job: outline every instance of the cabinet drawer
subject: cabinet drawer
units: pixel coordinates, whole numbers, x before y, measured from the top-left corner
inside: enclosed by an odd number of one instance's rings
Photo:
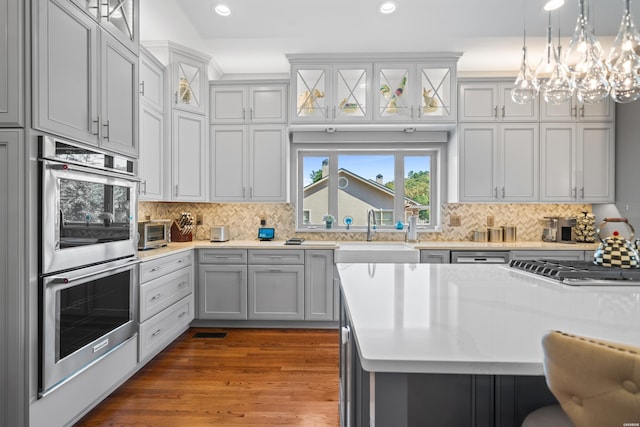
[[[140,284],[144,283],[185,267],[192,265],[192,261],[193,255],[192,251],[189,251],[148,261],[142,263],[140,267]]]
[[[191,267],[187,267],[141,285],[140,290],[140,321],[142,322],[163,310],[193,292],[193,271]]]
[[[189,325],[194,316],[194,312],[193,295],[189,295],[165,310],[140,325],[140,332],[139,337],[140,343],[139,360],[143,360],[155,354],[163,349],[182,333]]]
[[[267,250],[260,249],[256,250],[249,250],[249,264],[270,265],[276,264],[280,265],[293,264],[304,264],[304,250],[295,250],[281,249]]]
[[[247,264],[247,250],[243,249],[199,249],[199,264]]]

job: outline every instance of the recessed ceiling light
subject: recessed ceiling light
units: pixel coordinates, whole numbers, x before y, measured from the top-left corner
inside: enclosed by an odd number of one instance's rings
[[[546,11],[556,10],[557,9],[564,5],[564,0],[548,0],[544,2],[543,9]]]
[[[389,14],[393,13],[397,10],[398,6],[397,2],[393,0],[385,0],[380,4],[379,8],[379,12],[383,14]]]
[[[214,12],[221,16],[226,16],[224,17],[231,15],[231,9],[225,4],[218,4],[214,6]]]

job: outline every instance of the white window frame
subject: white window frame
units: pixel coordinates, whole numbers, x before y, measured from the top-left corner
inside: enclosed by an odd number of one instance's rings
[[[342,232],[347,231],[346,226],[340,222],[336,221],[331,230],[326,230],[321,224],[303,224],[304,172],[302,159],[306,156],[319,157],[324,157],[329,160],[328,183],[330,189],[328,204],[330,214],[336,216],[338,203],[337,196],[338,156],[344,154],[379,155],[395,155],[394,182],[402,182],[403,185],[396,185],[394,205],[394,218],[405,218],[404,205],[404,179],[407,171],[404,170],[404,157],[431,155],[430,174],[431,191],[429,208],[430,214],[430,225],[420,225],[419,231],[441,231],[441,218],[440,207],[444,202],[443,198],[446,194],[446,177],[447,155],[445,142],[413,141],[409,142],[377,141],[336,143],[330,142],[304,141],[297,143],[294,139],[291,151],[291,194],[296,213],[296,232]],[[348,231],[366,231],[366,227],[352,225]],[[392,225],[377,228],[378,230],[399,231]]]

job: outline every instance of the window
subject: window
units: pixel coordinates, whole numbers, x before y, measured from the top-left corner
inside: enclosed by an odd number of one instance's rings
[[[433,230],[439,227],[437,211],[431,206],[438,206],[442,158],[445,150],[443,144],[422,144],[428,146],[417,148],[415,144],[368,144],[370,148],[362,148],[362,144],[348,144],[294,144],[292,161],[297,162],[292,179],[297,195],[297,222],[299,230],[325,230],[324,218],[329,214],[336,219],[331,228],[338,230],[364,230],[367,226],[367,213],[372,209],[378,229],[395,229],[398,222],[407,224],[411,215],[418,215],[418,227],[423,230]]]

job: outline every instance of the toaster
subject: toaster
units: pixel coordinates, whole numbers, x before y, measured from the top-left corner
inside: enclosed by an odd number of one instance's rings
[[[210,242],[224,242],[230,240],[230,233],[228,225],[215,225],[210,228]]]

